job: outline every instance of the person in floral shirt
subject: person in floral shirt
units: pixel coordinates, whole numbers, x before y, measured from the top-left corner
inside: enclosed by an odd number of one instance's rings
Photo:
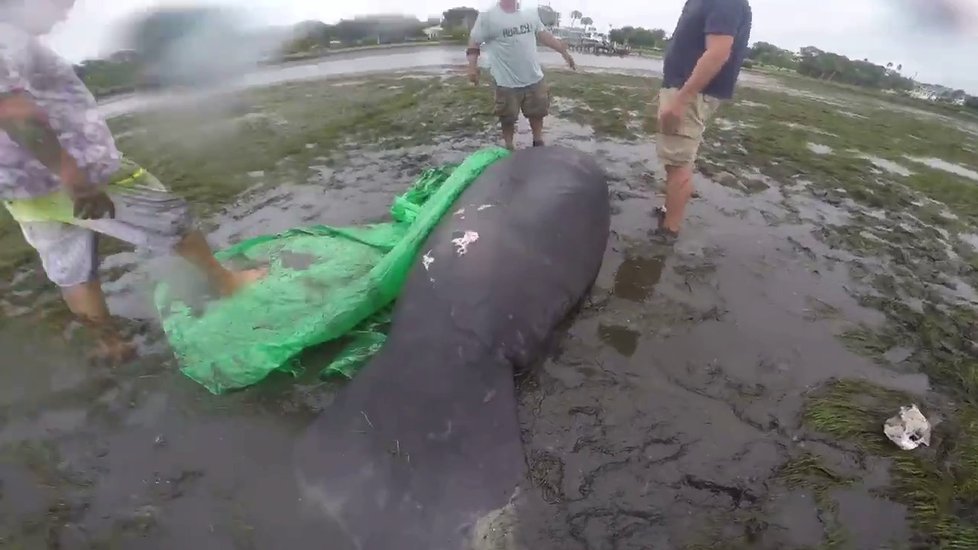
[[[75,72],[71,64],[37,40],[69,15],[75,0],[0,0],[0,198],[21,228],[26,240],[38,253],[47,277],[60,288],[69,309],[97,334],[98,355],[117,363],[133,357],[135,348],[115,331],[98,276],[97,234],[104,234],[154,251],[174,251],[202,270],[220,293],[227,296],[264,276],[262,270],[235,272],[225,269],[215,258],[201,231],[196,230],[186,202],[170,193],[155,177],[122,156],[93,96]]]

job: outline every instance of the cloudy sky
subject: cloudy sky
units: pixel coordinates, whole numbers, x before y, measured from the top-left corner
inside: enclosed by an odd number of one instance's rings
[[[754,13],[752,40],[768,41],[789,49],[810,45],[883,64],[890,62],[903,65],[905,73],[925,81],[940,83],[978,93],[978,0],[751,0]],[[329,22],[363,13],[405,13],[423,18],[439,14],[450,7],[465,5],[482,8],[491,4],[492,0],[359,0],[355,2],[341,2],[333,0],[211,0],[207,2],[234,6],[247,10],[253,20],[268,24],[286,24],[308,19],[317,19]],[[71,59],[76,60],[111,52],[117,26],[131,14],[155,5],[186,5],[188,0],[127,0],[123,2],[100,0],[77,0],[75,11],[49,38],[51,45]],[[525,0],[525,3],[546,2],[565,15],[576,9],[593,18],[598,27],[631,25],[672,30],[685,0]],[[942,2],[951,5],[964,17],[964,23],[954,28],[933,23],[923,25],[923,13],[912,6],[933,6]]]

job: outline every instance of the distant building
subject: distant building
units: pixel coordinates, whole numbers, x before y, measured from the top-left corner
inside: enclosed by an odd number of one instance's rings
[[[428,40],[439,40],[445,30],[439,25],[433,26],[423,29],[424,34],[427,36]]]
[[[914,98],[930,101],[936,101],[937,97],[938,97],[936,93],[931,90],[927,87],[923,86],[919,86],[907,93]]]
[[[587,38],[587,32],[584,28],[574,27],[561,27],[556,29],[556,37],[560,39],[570,46],[581,46]]]
[[[946,103],[956,105],[964,105],[968,95],[962,90],[955,90],[942,85],[928,84],[921,84],[907,93],[912,97],[929,101]]]

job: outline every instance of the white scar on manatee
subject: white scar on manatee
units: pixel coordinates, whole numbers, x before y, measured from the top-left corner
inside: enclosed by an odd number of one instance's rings
[[[456,251],[459,256],[464,256],[467,252],[468,246],[479,239],[479,234],[474,231],[465,231],[464,236],[452,240],[452,242],[456,247]]]
[[[423,266],[426,271],[428,271],[430,267],[435,261],[431,254],[430,250],[424,254],[422,261],[423,261]]]
[[[477,211],[482,211],[493,207],[493,205],[489,204],[483,204],[477,208]]]
[[[464,214],[465,212],[465,208],[461,208],[455,212],[454,215],[459,217],[464,220],[465,218]]]

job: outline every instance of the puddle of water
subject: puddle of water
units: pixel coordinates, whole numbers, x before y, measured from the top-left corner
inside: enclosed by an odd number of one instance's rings
[[[890,173],[906,177],[912,176],[914,173],[907,168],[893,161],[871,155],[863,154],[858,154],[859,158],[870,161],[876,167]]]
[[[559,96],[552,97],[552,105],[555,111],[560,112],[571,111],[577,109],[589,109],[586,103],[574,98]]]
[[[640,335],[638,332],[623,326],[615,326],[601,324],[598,329],[599,333],[598,335],[601,341],[613,348],[625,357],[631,357],[637,349]]]
[[[756,128],[756,125],[744,122],[731,120],[722,118],[718,118],[714,120],[714,125],[721,130],[726,131],[742,128]]]
[[[907,510],[905,506],[872,495],[863,490],[855,489],[839,489],[832,492],[833,499],[837,502],[839,516],[844,526],[858,526],[854,534],[849,540],[853,548],[897,548],[906,547],[911,539],[911,533],[907,525]]]
[[[808,149],[813,153],[819,155],[827,155],[833,153],[833,149],[828,146],[811,142],[808,142],[807,145]]]
[[[927,166],[934,169],[943,171],[978,181],[978,171],[973,170],[953,163],[948,162],[938,158],[928,157],[923,157],[903,156],[908,160]]]
[[[639,303],[644,302],[650,298],[655,287],[661,279],[665,263],[665,257],[653,257],[649,258],[637,257],[626,258],[616,273],[613,294],[623,299]]]
[[[826,136],[833,137],[839,137],[837,134],[831,133],[821,129],[811,126],[793,122],[780,122],[785,126],[793,129],[802,130],[813,133]]]
[[[761,103],[755,102],[748,100],[742,100],[738,102],[738,104],[746,107],[757,108],[765,108],[769,109],[771,106]]]
[[[959,234],[959,239],[973,247],[978,252],[978,234]]]

